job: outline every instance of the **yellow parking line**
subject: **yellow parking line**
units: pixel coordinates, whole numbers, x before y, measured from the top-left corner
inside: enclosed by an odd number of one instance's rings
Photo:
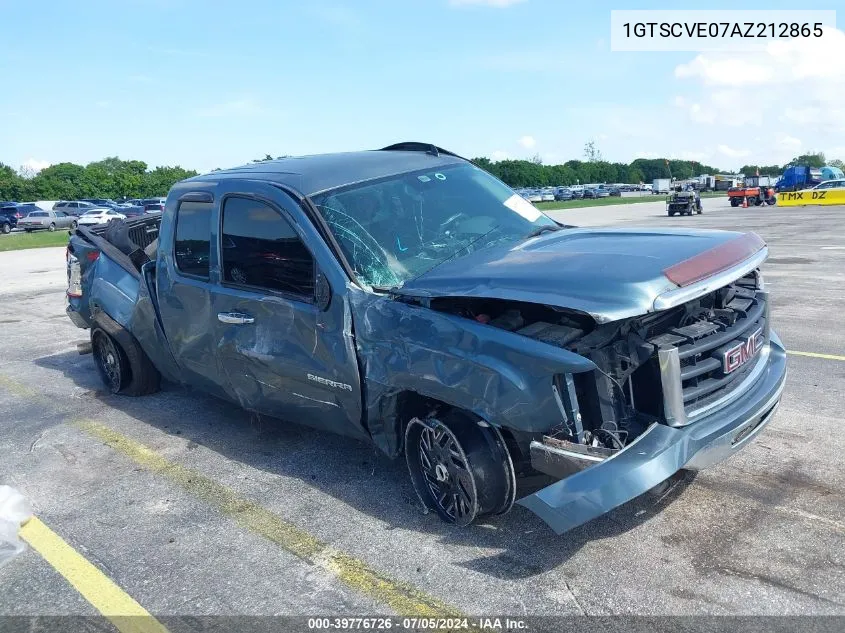
[[[167,629],[108,577],[36,517],[32,517],[20,530],[20,536],[54,568],[98,611],[112,622],[121,633],[167,633]]]
[[[788,350],[786,354],[801,356],[817,358],[840,361],[845,361],[845,356],[819,353]]]
[[[335,549],[269,510],[196,471],[166,459],[152,449],[101,424],[90,420],[79,420],[74,425],[148,470],[167,479],[232,519],[240,526],[269,540],[302,560],[320,566],[348,587],[391,608],[397,615],[444,617],[464,617],[459,611],[407,584],[385,577],[362,561]]]

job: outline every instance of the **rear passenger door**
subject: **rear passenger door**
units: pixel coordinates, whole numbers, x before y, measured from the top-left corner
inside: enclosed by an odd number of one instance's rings
[[[157,297],[164,330],[173,356],[181,371],[183,382],[223,398],[226,393],[223,388],[225,381],[218,368],[215,348],[216,318],[211,309],[211,277],[212,273],[210,256],[214,213],[214,203],[210,195],[205,199],[192,199],[187,195],[175,202],[174,219],[172,223],[163,223],[160,243],[171,247],[158,249],[156,272]]]
[[[216,252],[217,283],[212,290],[212,306],[216,318],[218,363],[225,374],[230,395],[246,408],[291,421],[357,437],[365,437],[361,421],[361,393],[356,354],[343,292],[334,294],[329,301],[318,301],[315,286],[319,268],[337,262],[319,262],[314,254],[315,231],[295,200],[276,187],[266,183],[223,181],[219,189]],[[327,283],[320,278],[321,291]]]

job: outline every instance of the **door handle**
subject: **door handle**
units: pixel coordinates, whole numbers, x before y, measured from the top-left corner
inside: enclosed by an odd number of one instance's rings
[[[230,324],[250,324],[254,323],[254,318],[246,314],[238,313],[228,313],[222,312],[217,315],[219,322]]]

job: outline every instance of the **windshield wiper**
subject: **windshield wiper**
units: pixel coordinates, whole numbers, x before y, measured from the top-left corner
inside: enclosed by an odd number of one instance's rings
[[[544,225],[535,229],[525,237],[528,239],[538,236],[547,231],[552,231],[552,232],[561,230],[566,227],[556,225]]]

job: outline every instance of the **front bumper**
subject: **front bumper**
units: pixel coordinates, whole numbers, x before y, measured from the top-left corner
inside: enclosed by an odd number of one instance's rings
[[[779,404],[787,373],[785,349],[775,333],[771,331],[765,367],[758,379],[728,404],[686,426],[675,428],[662,424],[654,424],[633,442],[617,453],[518,501],[545,521],[556,533],[560,534],[599,516],[653,488],[681,469],[701,469],[720,462],[745,446],[768,424]]]

